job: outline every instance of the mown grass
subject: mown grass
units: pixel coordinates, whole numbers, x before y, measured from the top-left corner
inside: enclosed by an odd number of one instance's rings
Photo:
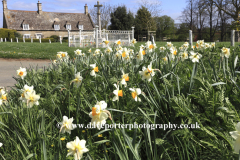
[[[61,43],[63,44],[57,43],[50,43],[52,44],[46,43],[29,43],[18,42],[20,43],[12,42],[4,42],[0,43],[0,58],[14,58],[18,59],[22,58],[41,59],[52,59],[52,60],[56,58],[56,53],[60,51],[67,52],[68,52],[71,58],[75,57],[74,56],[74,52],[76,49],[80,49],[81,48],[69,47],[68,48],[68,43]],[[216,47],[221,47],[223,46],[230,47],[230,42],[218,42],[217,44],[216,42]],[[167,42],[156,42],[157,47],[165,46]],[[179,47],[184,43],[182,42],[173,42],[174,46]],[[144,46],[145,42],[139,42],[134,46],[137,48],[141,45],[143,44]],[[89,48],[82,48],[81,50],[86,54]],[[236,46],[240,45],[240,42],[236,42],[235,45]]]

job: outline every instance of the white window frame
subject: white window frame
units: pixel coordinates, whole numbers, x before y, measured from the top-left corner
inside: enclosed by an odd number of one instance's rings
[[[54,24],[54,29],[56,30],[60,30],[60,25],[58,24]]]
[[[39,36],[40,34],[42,39],[42,33],[35,33],[36,37],[36,39],[39,39]]]
[[[69,30],[67,29],[71,30],[71,24],[66,24],[66,29]]]
[[[31,34],[25,34],[23,35],[24,39],[28,39],[31,38]]]
[[[78,29],[79,29],[83,30],[83,25],[78,25]]]
[[[29,24],[23,24],[23,30],[29,30]]]

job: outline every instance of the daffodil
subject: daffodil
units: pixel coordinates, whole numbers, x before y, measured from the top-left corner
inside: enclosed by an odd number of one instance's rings
[[[103,137],[102,134],[99,134],[98,137]]]
[[[120,39],[114,42],[116,43],[114,44],[121,45],[121,40]]]
[[[0,107],[4,102],[6,105],[7,101],[7,95],[3,89],[1,89],[0,92]]]
[[[105,50],[105,53],[110,54],[112,52],[112,48],[111,47],[107,47]]]
[[[204,47],[205,49],[210,48],[210,44],[209,43],[205,43]]]
[[[168,62],[168,59],[166,55],[164,58],[162,58],[165,63]]]
[[[170,42],[166,42],[168,43],[166,45],[168,49],[169,49],[174,45]]]
[[[108,42],[110,41],[106,40],[103,42],[107,45],[110,43]]]
[[[88,51],[88,53],[91,53],[91,47]]]
[[[89,66],[93,69],[92,70],[90,73],[91,76],[95,76],[96,78],[96,73],[94,72],[98,72],[98,66],[95,65],[97,64],[92,64]]]
[[[4,146],[3,145],[3,143],[0,143],[0,147]]]
[[[71,134],[71,130],[73,130],[75,128],[73,124],[72,125],[73,119],[73,117],[69,119],[68,118],[67,116],[63,116],[63,122],[58,123],[62,126],[61,127],[59,132],[63,133],[67,132],[67,133]]]
[[[113,101],[114,101],[118,100],[119,102],[119,96],[123,97],[123,93],[122,90],[119,90],[119,85],[114,84],[114,85],[116,88],[117,89],[113,91],[113,94],[116,96],[113,97]]]
[[[34,90],[31,92],[27,92],[25,93],[25,97],[27,104],[27,105],[30,109],[35,103],[35,105],[39,105],[38,99],[39,101],[40,97],[38,94],[37,96]]]
[[[127,47],[123,48],[122,55],[122,59],[126,61],[129,61],[130,59],[129,52],[127,48],[125,48]]]
[[[62,141],[63,141],[67,138],[63,137],[59,139],[61,140]]]
[[[21,68],[21,66],[19,70],[17,70],[17,75],[21,77],[21,79],[25,79],[24,78],[27,74],[26,68]]]
[[[143,50],[141,48],[140,50],[136,57],[137,61],[142,61],[143,59],[143,53],[142,55]]]
[[[115,54],[115,59],[119,59],[117,60],[121,59],[122,53],[121,49],[120,51],[119,49]]]
[[[159,48],[160,52],[163,52],[167,49],[165,47],[161,47]]]
[[[100,49],[96,49],[94,53],[96,54],[94,55],[100,55],[100,51],[101,53]]]
[[[174,60],[177,55],[177,49],[175,47],[171,47],[170,50],[172,60],[173,58]]]
[[[186,42],[181,46],[185,49],[184,50],[188,49],[189,45],[189,44],[190,43]]]
[[[224,47],[220,50],[222,51],[220,55],[220,56],[224,57],[225,56],[227,58],[229,58],[230,54],[230,48],[226,48]]]
[[[191,54],[189,58],[191,59],[193,63],[198,62],[199,62],[199,59],[203,56],[201,54],[193,52],[194,51],[190,51],[190,55]]]
[[[152,68],[152,61],[149,66],[148,64],[148,68],[144,67],[143,66],[142,71],[139,71],[140,75],[142,75],[142,80],[146,80],[145,79],[150,82],[151,81],[151,77],[155,75],[155,73],[153,69]]]
[[[210,44],[210,48],[215,48],[215,42],[213,42]]]
[[[67,158],[70,155],[74,155],[74,158],[75,160],[79,160],[83,157],[83,153],[85,153],[89,151],[85,146],[86,142],[85,140],[80,140],[78,136],[75,137],[77,138],[73,141],[67,143],[66,146],[69,150],[68,155],[67,153]]]
[[[131,42],[132,44],[136,44],[137,43],[136,39],[132,39]]]
[[[59,52],[56,53],[58,53],[57,56],[61,58],[58,60],[62,61],[67,62],[69,58],[68,53],[66,52],[61,52],[63,51]]]
[[[183,51],[185,52],[180,52],[180,54],[179,54],[181,58],[182,61],[185,61],[183,60],[188,59],[188,55],[187,51]]]
[[[133,92],[131,92],[132,97],[135,101],[139,101],[140,103],[141,99],[139,97],[139,96],[141,93],[141,89],[139,88],[130,88],[128,89]]]
[[[122,73],[123,73],[122,78],[120,83],[126,87],[127,85],[127,81],[129,81],[129,77],[127,73],[126,75],[123,70]]]
[[[77,49],[77,50],[73,52],[78,56],[82,55],[82,50]]]
[[[74,82],[77,86],[78,88],[82,82],[83,78],[80,74],[80,73],[79,71],[76,75],[75,73],[75,79],[71,81],[71,83]]]
[[[146,44],[146,49],[149,51],[147,52],[152,52],[154,47],[151,41],[147,41]]]
[[[93,107],[92,108],[92,112],[89,113],[90,118],[92,118],[91,123],[92,125],[96,127],[100,130],[105,123],[106,125],[106,119],[109,117],[111,120],[111,115],[109,111],[106,110],[107,106],[107,103],[104,101],[99,101],[101,102],[97,102],[97,104]]]
[[[198,40],[197,43],[199,45],[203,45],[204,44],[204,40]]]
[[[235,140],[234,147],[234,151],[235,153],[239,153],[240,147],[240,122],[238,122],[236,126],[236,131],[234,131],[230,132],[230,134]]]
[[[20,100],[25,100],[25,95],[27,92],[31,93],[32,92],[34,87],[33,86],[29,86],[25,84],[23,89],[21,89],[21,93],[22,92],[20,99],[19,97]]]

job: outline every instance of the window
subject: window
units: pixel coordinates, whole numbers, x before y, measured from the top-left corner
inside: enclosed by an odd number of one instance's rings
[[[39,39],[43,37],[41,35],[43,34],[38,34],[40,33],[36,34],[36,38]]]
[[[71,30],[71,24],[66,24],[66,28],[67,30]]]
[[[82,30],[83,30],[83,25],[78,25],[78,28]]]
[[[23,30],[29,30],[29,24],[23,24]]]
[[[60,25],[56,25],[55,23],[54,28],[56,30],[60,30]]]
[[[24,34],[24,38],[26,39],[30,38],[30,34]]]

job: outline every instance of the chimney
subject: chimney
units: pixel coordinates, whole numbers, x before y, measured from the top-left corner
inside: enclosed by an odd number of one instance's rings
[[[88,7],[86,3],[84,7],[85,9],[85,14],[88,15]]]
[[[2,1],[3,5],[3,11],[7,10],[7,4],[6,0],[4,0]]]
[[[38,10],[39,11],[37,11],[40,16],[42,13],[42,3],[39,2],[39,0],[37,4]]]

